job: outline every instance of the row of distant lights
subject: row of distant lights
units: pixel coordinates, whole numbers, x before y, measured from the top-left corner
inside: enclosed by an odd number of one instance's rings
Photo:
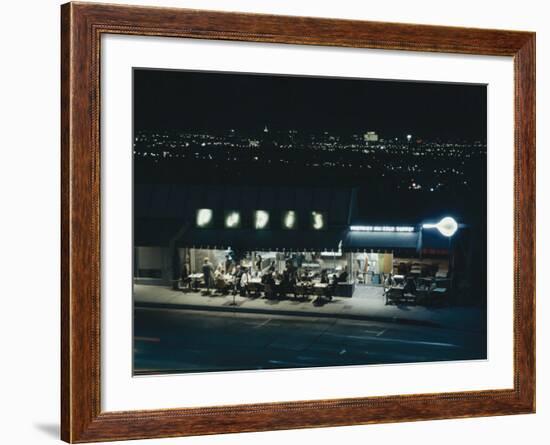
[[[200,228],[209,228],[213,223],[214,214],[212,209],[198,209],[196,216],[196,225]],[[253,214],[254,228],[260,230],[269,228],[270,215],[268,211],[262,210],[255,210]],[[241,213],[238,211],[227,211],[224,216],[224,226],[230,229],[239,228],[241,225]],[[284,228],[289,230],[296,229],[298,221],[297,212],[293,210],[288,210],[283,213],[282,220],[282,224]],[[326,222],[326,218],[324,213],[319,211],[311,211],[311,227],[315,230],[321,230],[325,228]]]

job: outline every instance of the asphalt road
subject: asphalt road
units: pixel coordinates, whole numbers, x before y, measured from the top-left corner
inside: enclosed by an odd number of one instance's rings
[[[482,333],[398,324],[337,319],[251,314],[217,313],[202,311],[136,308],[134,326],[134,371],[137,375],[148,374],[218,371],[375,364],[480,359],[486,359],[486,335]]]

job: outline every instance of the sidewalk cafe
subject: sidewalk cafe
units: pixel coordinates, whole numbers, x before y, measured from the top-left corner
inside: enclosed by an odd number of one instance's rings
[[[239,294],[249,297],[308,299],[314,297],[330,300],[334,297],[352,298],[367,295],[369,289],[383,289],[387,304],[428,302],[436,296],[447,296],[452,288],[452,253],[450,237],[432,229],[435,225],[386,226],[352,225],[353,194],[348,190],[286,189],[279,188],[226,190],[197,188],[164,190],[162,186],[143,187],[136,190],[136,223],[134,229],[134,278],[136,283],[171,285],[186,292],[193,291],[209,295]]]

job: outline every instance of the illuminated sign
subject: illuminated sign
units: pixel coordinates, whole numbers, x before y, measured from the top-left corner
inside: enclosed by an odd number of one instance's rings
[[[283,211],[282,224],[285,229],[293,230],[291,229],[296,229],[297,225],[297,216],[296,211],[292,210],[289,210],[284,212]]]
[[[198,209],[196,215],[196,223],[197,227],[202,228],[207,228],[212,226],[213,222],[213,213],[212,209]]]
[[[325,228],[326,222],[326,218],[325,213],[317,211],[312,211],[311,214],[311,224],[313,229],[317,230],[321,230]]]
[[[241,224],[241,217],[239,212],[235,211],[227,211],[225,215],[225,227],[228,228],[234,229],[235,228],[239,228]]]
[[[374,232],[414,232],[414,226],[371,226],[355,225],[350,227],[350,231]]]
[[[264,229],[268,228],[269,224],[269,214],[267,211],[263,210],[256,210],[254,213],[254,225],[255,229]]]

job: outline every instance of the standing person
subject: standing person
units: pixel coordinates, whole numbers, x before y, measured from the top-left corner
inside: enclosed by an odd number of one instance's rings
[[[240,281],[242,273],[241,268],[238,264],[237,264],[234,269],[233,274],[233,295],[240,293]]]
[[[273,273],[269,272],[267,272],[264,276],[263,278],[264,282],[265,295],[267,299],[271,299],[275,297],[275,280],[273,276]]]
[[[204,260],[202,270],[207,294],[211,293],[210,292],[210,288],[212,281],[212,274],[213,268],[208,257],[207,256]]]
[[[405,294],[411,294],[415,295],[416,293],[416,286],[414,281],[412,278],[408,278],[404,287],[402,291],[403,297],[405,297]]]
[[[181,281],[182,285],[182,292],[184,292],[187,285],[190,289],[191,279],[189,278],[190,272],[190,267],[189,263],[185,262],[183,265],[180,276]]]
[[[249,281],[250,279],[249,272],[248,268],[245,267],[240,278],[240,287],[241,295],[247,294],[245,295],[249,297]]]
[[[257,255],[256,259],[256,263],[255,264],[256,268],[257,276],[259,276],[262,270],[262,257],[261,255]]]
[[[225,258],[225,274],[230,274],[232,270],[232,263],[231,259],[229,255],[226,255]]]
[[[331,291],[331,295],[335,295],[337,290],[338,281],[338,277],[336,273],[335,272],[332,276],[331,282],[330,285]]]
[[[281,284],[281,291],[284,296],[286,296],[292,292],[296,298],[295,290],[296,278],[296,272],[293,266],[291,261],[287,261],[285,269],[283,272]]]

